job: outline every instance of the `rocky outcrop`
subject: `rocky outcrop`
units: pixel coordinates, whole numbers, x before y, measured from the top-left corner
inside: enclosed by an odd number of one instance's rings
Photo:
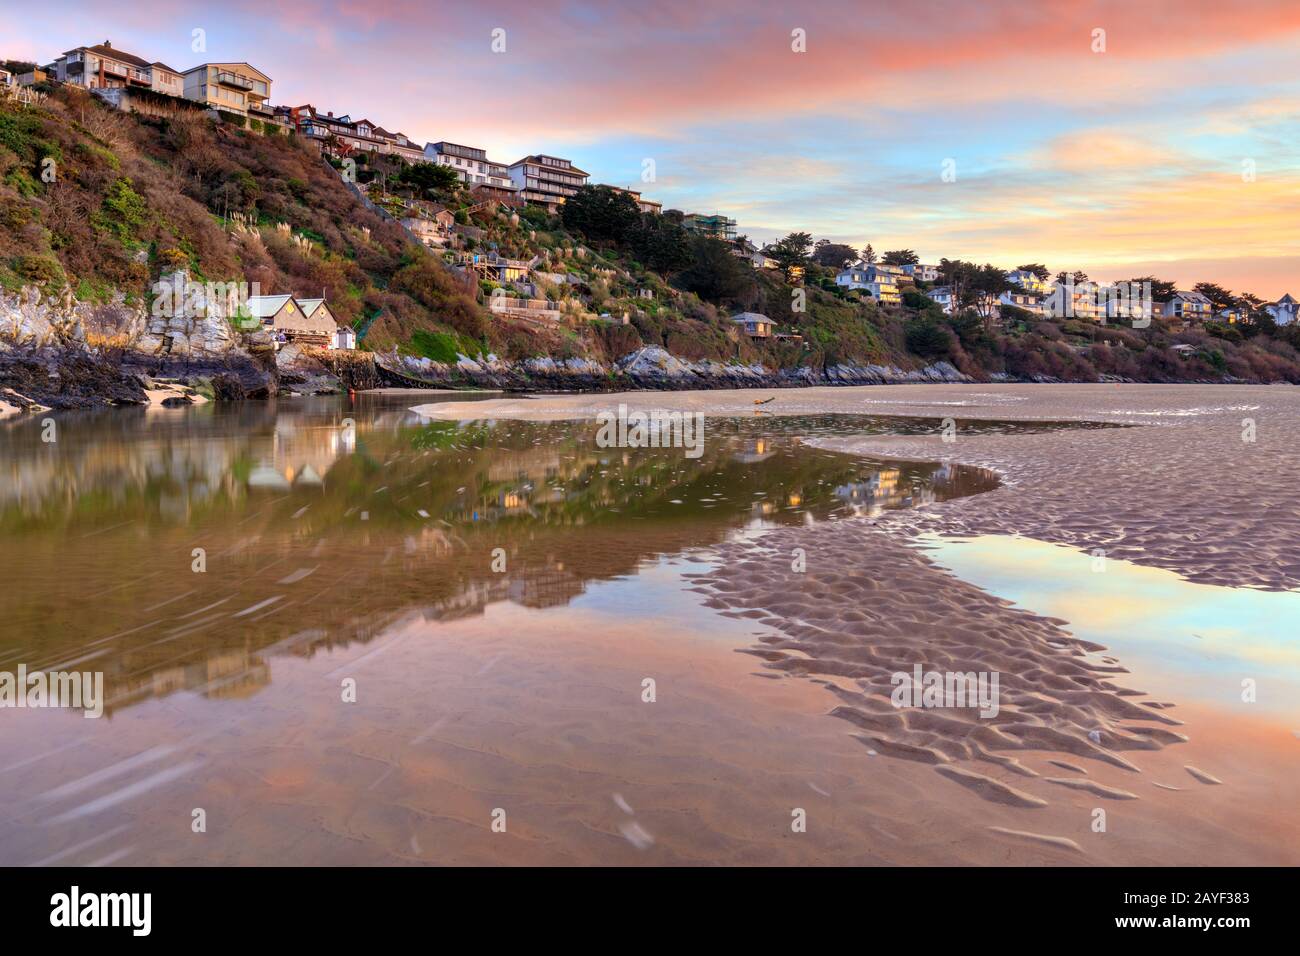
[[[266,398],[278,392],[274,347],[265,333],[239,334],[222,318],[174,318],[164,314],[148,314],[143,306],[129,304],[121,293],[108,303],[80,303],[67,292],[49,297],[32,285],[13,293],[0,292],[0,389],[9,389],[27,401],[52,408],[81,408],[99,405],[149,402],[145,392],[155,378],[192,386],[211,385],[213,390],[231,397]]]
[[[0,352],[0,396],[7,404],[26,410],[35,410],[39,408],[74,409],[116,404],[148,404],[143,380],[87,351],[67,348],[7,348]]]
[[[387,384],[408,386],[497,388],[508,390],[575,391],[644,389],[653,390],[796,387],[818,385],[851,385],[973,381],[946,361],[917,370],[904,370],[890,366],[842,364],[823,368],[769,369],[760,364],[681,359],[654,345],[637,350],[608,366],[590,359],[576,358],[561,360],[539,357],[511,363],[492,355],[477,359],[462,356],[453,364],[389,353],[377,356],[376,361]]]

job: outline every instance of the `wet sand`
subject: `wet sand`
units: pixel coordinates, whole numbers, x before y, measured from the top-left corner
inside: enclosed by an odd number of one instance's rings
[[[983,821],[986,842],[969,856],[953,850],[952,861],[1154,863],[1158,864],[1300,862],[1300,830],[1292,809],[1300,795],[1296,735],[1274,717],[1246,717],[1205,701],[1153,699],[1122,661],[1069,634],[1069,623],[1011,607],[933,564],[915,542],[918,533],[1023,535],[1172,570],[1194,581],[1225,586],[1291,590],[1299,585],[1300,391],[1281,387],[1151,386],[895,386],[781,391],[759,414],[834,412],[954,417],[956,436],[873,436],[817,439],[822,448],[878,457],[940,460],[978,465],[1000,472],[1005,484],[992,492],[874,518],[776,530],[716,547],[719,563],[693,580],[712,608],[766,628],[755,644],[766,670],[823,683],[831,714],[848,724],[867,761],[931,774],[922,786],[956,820]],[[472,409],[474,417],[586,418],[619,405],[732,414],[755,413],[753,392],[551,397],[486,403]],[[916,665],[929,669],[1001,673],[1003,706],[992,721],[955,709],[893,708],[889,675]],[[1136,427],[963,437],[959,422],[969,419],[1109,421]],[[431,406],[420,410],[434,416],[467,417],[470,410]],[[1108,811],[1105,835],[1091,829],[1098,808]],[[797,551],[806,553],[806,571],[792,568]]]

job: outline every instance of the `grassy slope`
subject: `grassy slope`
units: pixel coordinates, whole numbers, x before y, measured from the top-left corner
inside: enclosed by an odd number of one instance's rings
[[[705,302],[623,256],[581,250],[581,237],[568,234],[558,219],[531,208],[521,218],[487,210],[461,220],[480,230],[470,247],[521,259],[544,256],[547,271],[572,275],[577,283],[543,287],[577,321],[544,331],[491,317],[476,300],[489,289],[476,289],[357,200],[311,146],[288,136],[264,137],[216,124],[193,111],[158,120],[119,113],[79,90],[55,90],[39,108],[0,107],[0,285],[11,290],[35,281],[49,293],[71,292],[83,300],[108,302],[119,291],[131,302],[143,301],[158,275],[185,266],[199,279],[257,282],[263,294],[326,295],[338,319],[367,330],[365,346],[449,359],[458,351],[492,350],[508,358],[586,356],[608,361],[644,344],[661,345],[680,357],[763,362],[779,366],[857,361],[913,367],[945,358],[979,379],[996,372],[1089,381],[1104,373],[1155,381],[1216,378],[1225,373],[1248,379],[1300,381],[1300,360],[1288,335],[1241,340],[1240,333],[1170,332],[1160,323],[1143,332],[1076,322],[1045,322],[992,330],[911,309],[882,307],[836,290],[829,270],[808,268],[805,311],[794,312],[791,287],[773,273],[758,273],[743,301]],[[726,314],[740,307],[765,312],[784,330],[802,332],[808,347],[753,342],[736,334]],[[916,352],[911,330],[928,321],[942,333]],[[1184,361],[1167,350],[1174,340],[1197,344],[1201,354]],[[467,206],[471,197],[454,192],[437,197],[452,209]],[[231,228],[232,216],[241,216],[251,229]]]

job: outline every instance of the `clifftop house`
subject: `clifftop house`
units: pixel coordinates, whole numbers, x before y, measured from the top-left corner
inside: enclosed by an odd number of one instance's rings
[[[519,189],[512,179],[508,167],[489,159],[484,149],[447,142],[426,143],[423,152],[423,160],[452,169],[461,181],[470,186],[472,191],[486,198],[495,198],[507,202],[518,201]]]
[[[1292,324],[1297,318],[1297,312],[1300,312],[1300,303],[1287,292],[1275,303],[1265,306],[1265,310],[1279,326]]]
[[[729,242],[734,242],[736,238],[736,231],[737,221],[720,214],[710,215],[691,213],[683,217],[682,225],[688,231]]]
[[[345,156],[359,152],[367,152],[398,156],[409,162],[425,161],[425,152],[401,132],[391,132],[365,118],[354,120],[348,115],[335,116],[332,111],[321,112],[309,103],[298,107],[278,107],[277,111],[298,134],[319,144],[325,151]]]
[[[1203,322],[1211,318],[1213,314],[1213,307],[1211,302],[1204,294],[1197,292],[1184,292],[1180,291],[1175,293],[1164,305],[1164,316],[1186,322]]]
[[[184,97],[214,109],[271,122],[275,122],[273,109],[269,106],[271,81],[269,77],[246,62],[203,63],[184,71]]]
[[[662,203],[656,201],[643,198],[640,191],[629,188],[623,188],[615,186],[608,187],[615,192],[629,195],[636,203],[639,210],[643,213],[661,214],[663,207]]]
[[[901,297],[898,287],[898,280],[905,274],[902,267],[859,261],[837,274],[835,282],[838,286],[845,289],[867,291],[880,303],[895,305],[901,303]]]
[[[574,166],[570,160],[543,154],[527,156],[510,165],[508,169],[511,180],[519,191],[520,197],[526,201],[546,206],[552,213],[580,188],[587,184],[588,173]]]
[[[150,62],[133,54],[114,48],[108,39],[101,44],[77,47],[63,53],[52,65],[51,73],[56,80],[90,89],[147,89],[179,97],[184,95],[183,74],[160,62]]]

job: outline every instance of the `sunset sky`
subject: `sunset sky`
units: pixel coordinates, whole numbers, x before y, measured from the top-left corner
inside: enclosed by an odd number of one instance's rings
[[[597,181],[639,188],[669,208],[729,214],[756,241],[799,230],[878,251],[909,246],[928,262],[947,256],[1014,266],[1032,260],[1113,280],[1151,273],[1187,286],[1204,279],[1269,298],[1300,290],[1300,4],[1294,0],[1127,0],[1123,2],[801,3],[665,0],[655,2],[432,4],[419,0],[302,0],[101,4],[0,0],[0,57],[48,62],[73,45],[103,43],[181,69],[209,60],[246,60],[273,78],[272,101],[363,116],[421,142],[443,139],[481,147],[505,164],[533,151],[569,157]],[[505,29],[505,53],[491,52],[493,29]],[[193,30],[205,30],[207,53],[192,51]],[[656,181],[641,183],[644,159],[654,159]],[[791,50],[795,29],[806,31],[806,53]],[[1093,52],[1097,29],[1105,31],[1105,52]],[[942,179],[946,159],[954,162],[955,182]]]

